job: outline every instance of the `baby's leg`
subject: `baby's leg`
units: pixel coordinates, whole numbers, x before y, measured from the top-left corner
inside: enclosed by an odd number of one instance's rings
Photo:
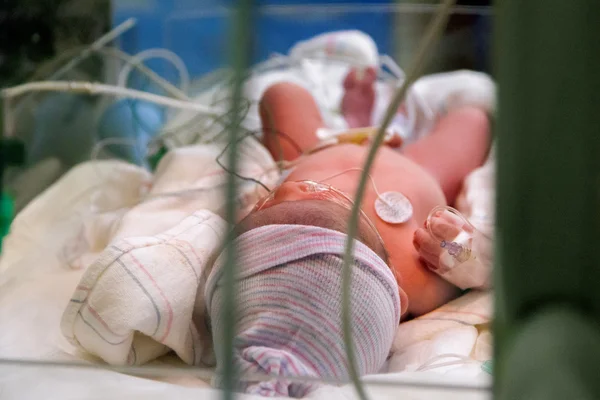
[[[415,142],[406,146],[403,151],[404,155],[416,162],[430,172],[438,181],[446,197],[448,204],[453,204],[460,190],[464,178],[472,171],[483,164],[487,156],[490,143],[490,124],[485,112],[475,107],[465,107],[451,112],[439,120],[430,134]]]
[[[377,73],[375,69],[371,67],[361,71],[354,69],[350,70],[343,83],[344,93],[341,104],[341,109],[349,128],[358,128],[370,126],[372,114],[375,103],[375,81],[377,77]]]
[[[316,130],[325,126],[316,102],[309,92],[300,86],[290,83],[279,83],[270,87],[262,96],[259,109],[263,130],[263,142],[275,160],[285,160],[290,161],[300,156],[303,152],[314,148],[319,141],[316,135]]]

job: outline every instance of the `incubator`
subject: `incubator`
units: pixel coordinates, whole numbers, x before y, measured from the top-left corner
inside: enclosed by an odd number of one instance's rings
[[[341,95],[337,87],[349,67],[378,67],[378,104],[375,111],[373,125],[383,122],[385,108],[407,77],[401,68],[378,48],[369,35],[347,29],[300,42],[285,55],[276,55],[251,69],[243,90],[241,133],[239,152],[244,161],[236,169],[224,160],[229,146],[224,134],[237,120],[227,108],[232,101],[231,74],[219,73],[199,80],[176,55],[162,49],[143,50],[131,56],[103,49],[106,40],[92,49],[96,54],[111,54],[126,65],[117,71],[114,84],[51,80],[5,91],[5,108],[10,110],[17,98],[32,90],[71,92],[86,95],[105,95],[119,107],[138,102],[123,124],[104,123],[89,152],[89,160],[75,167],[23,209],[15,221],[0,268],[7,278],[0,276],[0,318],[13,324],[0,337],[0,358],[13,358],[3,365],[10,374],[0,374],[2,392],[8,399],[45,398],[39,388],[61,383],[55,398],[74,396],[87,399],[92,391],[107,390],[110,398],[126,398],[163,394],[194,398],[218,395],[205,384],[214,373],[203,365],[200,353],[210,346],[208,334],[190,320],[192,302],[197,289],[195,279],[205,278],[196,270],[222,243],[209,239],[222,233],[209,223],[196,238],[203,244],[190,247],[180,241],[174,247],[185,284],[178,285],[172,278],[172,264],[151,254],[143,259],[157,268],[150,271],[142,261],[131,276],[118,265],[80,282],[81,277],[114,236],[138,237],[134,243],[145,248],[147,238],[162,246],[164,235],[173,234],[164,225],[174,226],[191,209],[223,214],[222,192],[232,172],[245,203],[251,204],[287,173],[260,148],[255,107],[264,87],[288,73],[315,91],[330,128],[317,133],[324,143],[361,143],[375,139],[376,128],[347,130],[336,106]],[[368,386],[370,398],[403,395],[427,399],[432,390],[439,392],[439,398],[451,398],[447,391],[456,392],[458,398],[483,398],[489,391],[489,381],[412,374],[408,370],[390,369],[360,381]],[[116,341],[121,341],[119,324],[126,324],[134,336],[130,357],[150,362],[142,367],[101,364],[73,339],[67,341],[55,327],[66,304],[78,309],[77,328],[95,346],[114,353]],[[484,260],[476,232],[465,229],[463,236],[439,242],[457,271],[473,260]],[[412,203],[400,192],[378,192],[375,207],[377,217],[390,224],[405,224],[413,215]],[[466,326],[484,323],[491,315],[490,307],[470,298],[465,302],[451,303],[445,313]],[[453,366],[480,365],[467,350],[462,353],[443,349],[425,359],[407,351],[404,355],[416,358],[423,372],[450,366],[443,362],[449,353],[456,355]],[[383,141],[399,146],[413,139],[415,121],[405,113],[396,113]],[[156,75],[142,63],[150,59],[167,58],[179,73],[179,87]],[[350,381],[322,380],[327,386],[313,398],[349,398],[354,394]],[[426,344],[432,326],[443,332],[449,325],[426,319],[411,321],[419,332],[405,339],[412,345]],[[135,69],[152,82],[152,92],[127,87]],[[110,130],[125,130],[125,124],[134,125],[135,137],[110,137]],[[42,358],[40,363],[23,361],[24,372],[13,368],[14,358]],[[142,277],[144,285],[132,300],[131,281]],[[321,182],[309,183],[314,190],[330,194],[334,190]],[[107,300],[89,309],[85,293]],[[111,344],[87,334],[95,328],[107,335]],[[129,353],[106,359],[115,364],[129,361]],[[95,117],[94,123],[111,117],[105,106]],[[427,117],[431,116],[420,100],[414,100]],[[468,337],[464,349],[475,346],[475,338]],[[165,332],[155,327],[155,318],[163,321]],[[162,107],[169,107],[170,113],[153,113]],[[130,151],[114,151],[115,146],[126,146]],[[448,273],[445,279],[465,283]],[[435,388],[444,380],[447,390]],[[180,302],[186,302],[186,312],[181,312]],[[385,6],[379,14],[393,13]],[[169,280],[169,290],[164,290],[164,279]],[[420,99],[421,91],[408,97]],[[8,128],[16,120],[5,119]],[[138,300],[148,303],[136,309]],[[135,152],[135,158],[121,155]],[[126,311],[125,318],[114,312]],[[73,386],[73,376],[81,385]],[[131,43],[131,34],[123,41]]]

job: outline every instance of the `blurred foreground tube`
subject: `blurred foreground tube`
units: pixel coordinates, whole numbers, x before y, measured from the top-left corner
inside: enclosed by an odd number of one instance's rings
[[[600,2],[596,0],[505,0],[496,2],[496,74],[499,85],[497,204],[496,281],[497,285],[495,336],[496,340],[495,399],[600,399],[600,379],[595,365],[600,356],[600,255],[598,248],[600,209],[600,44]]]

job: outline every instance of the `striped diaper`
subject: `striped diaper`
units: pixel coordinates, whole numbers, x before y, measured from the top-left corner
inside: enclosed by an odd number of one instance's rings
[[[341,317],[342,270],[344,249],[347,235],[339,232],[314,226],[292,225],[268,225],[249,231],[236,238],[239,253],[236,290],[238,303],[237,330],[234,346],[234,359],[238,370],[242,375],[239,390],[249,393],[270,396],[303,397],[317,386],[283,379],[256,379],[257,374],[281,377],[296,377],[303,376],[344,380],[349,379],[347,358],[343,341]],[[351,300],[352,334],[358,370],[361,375],[379,372],[388,356],[400,318],[400,301],[397,283],[390,269],[378,255],[357,240],[355,244]],[[211,322],[217,360],[217,377],[213,384],[220,386],[220,373],[223,367],[220,339],[224,337],[223,292],[221,282],[225,258],[222,254],[216,261],[206,286],[206,302]]]

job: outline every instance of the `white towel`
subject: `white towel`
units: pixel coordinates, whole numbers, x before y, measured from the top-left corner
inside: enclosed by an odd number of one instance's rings
[[[413,320],[401,324],[397,332],[389,365],[390,371],[401,371],[414,370],[436,358],[440,358],[439,364],[450,361],[456,362],[457,358],[440,359],[445,355],[454,355],[458,354],[473,360],[484,361],[492,358],[491,341],[489,326],[493,312],[492,294],[488,291],[472,291],[431,312]],[[465,367],[464,363],[457,363],[451,369]],[[444,373],[450,369],[440,368],[435,372]],[[475,363],[477,372],[481,371],[480,367]]]
[[[466,70],[459,70],[450,72],[428,75],[417,80],[408,90],[405,101],[406,112],[397,114],[389,128],[400,133],[406,143],[414,141],[428,134],[440,118],[450,111],[466,106],[472,106],[481,108],[489,114],[494,114],[495,110],[496,87],[494,82],[487,74]],[[373,118],[374,124],[379,124],[384,115],[388,105],[395,92],[393,89],[379,92],[379,96]]]
[[[208,211],[199,211],[186,218],[173,228],[156,236],[121,238],[109,245],[96,262],[89,267],[75,290],[61,321],[61,330],[71,343],[111,364],[124,365],[139,365],[165,354],[172,349],[185,362],[193,365],[213,363],[210,337],[203,321],[203,292],[203,281],[207,272],[206,267],[211,264],[222,242],[227,224],[218,216]],[[201,312],[194,315],[195,309]]]

